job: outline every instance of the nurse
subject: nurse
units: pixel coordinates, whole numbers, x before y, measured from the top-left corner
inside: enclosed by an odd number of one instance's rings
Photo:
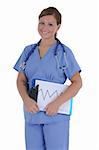
[[[56,37],[58,31],[61,25],[61,15],[59,11],[55,8],[53,7],[49,7],[41,11],[39,16],[38,29],[38,31],[41,37],[41,39],[38,43],[26,46],[23,51],[21,55],[16,63],[14,67],[14,69],[18,71],[17,83],[17,87],[20,95],[23,101],[24,106],[25,126],[25,134],[26,150],[69,150],[69,129],[70,115],[61,114],[57,113],[60,106],[73,97],[77,94],[80,89],[82,85],[82,82],[80,74],[81,69],[80,68],[71,50],[65,45],[60,42]],[[50,103],[45,107],[45,111],[40,111],[38,106],[35,100],[34,100],[28,96],[27,87],[27,83],[29,86],[29,90],[33,85],[34,87],[35,80],[38,79],[51,82],[61,83],[63,84],[67,79],[68,78],[71,82],[71,84],[66,91],[56,98],[54,101]]]

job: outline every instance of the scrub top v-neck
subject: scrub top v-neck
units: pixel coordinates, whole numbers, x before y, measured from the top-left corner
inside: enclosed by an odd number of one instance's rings
[[[43,55],[42,57],[40,53],[40,49],[39,45],[37,49],[40,60],[42,60],[45,56],[46,58],[46,54],[47,56],[51,48],[55,46],[56,44],[57,43],[53,44],[53,46],[49,47]]]
[[[30,89],[33,85],[36,79],[38,79],[46,81],[59,83],[63,83],[65,82],[67,78],[71,79],[73,75],[77,72],[81,72],[79,71],[81,70],[72,52],[68,47],[64,45],[66,51],[68,64],[68,68],[66,70],[66,76],[64,75],[63,70],[59,69],[57,66],[57,64],[54,53],[56,45],[56,43],[48,49],[45,55],[41,58],[39,53],[38,46],[36,47],[34,51],[31,55],[26,63],[26,66],[24,70],[21,69],[20,66],[23,63],[31,49],[35,45],[30,45],[25,47],[25,48],[15,65],[14,68],[16,70],[19,72],[23,72],[26,76],[28,80],[29,86]],[[71,116],[62,114],[57,114],[53,116],[50,116],[46,115],[46,112],[40,111],[37,113],[31,113],[24,110],[25,117],[25,121],[35,124],[44,123],[50,123],[62,121],[65,121],[71,118],[69,117]],[[64,65],[65,63],[63,55],[63,51],[61,46],[59,45],[57,49],[57,51],[59,62],[60,64]]]

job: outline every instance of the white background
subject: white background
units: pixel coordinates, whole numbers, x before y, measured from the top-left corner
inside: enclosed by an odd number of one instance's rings
[[[62,14],[62,24],[58,34],[58,38],[73,50],[74,54],[80,65],[82,69],[81,75],[83,80],[83,87],[75,98],[74,102],[73,113],[71,118],[70,133],[70,150],[99,150],[98,140],[99,138],[99,106],[98,97],[99,99],[98,90],[98,86],[99,82],[98,77],[99,70],[98,69],[98,38],[98,14],[97,10],[98,8],[96,0],[24,0],[8,0],[10,1],[4,0],[0,3],[0,150],[25,150],[24,133],[24,120],[22,108],[22,102],[17,90],[16,86],[16,82],[17,72],[13,70],[13,66],[21,53],[23,49],[26,45],[31,44],[39,40],[39,36],[37,30],[38,16],[41,10],[49,6],[53,6],[57,7]]]

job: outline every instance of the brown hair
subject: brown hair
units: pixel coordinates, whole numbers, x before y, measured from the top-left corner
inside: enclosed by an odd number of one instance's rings
[[[49,7],[41,11],[40,16],[39,14],[39,19],[44,16],[51,15],[53,15],[55,18],[57,22],[57,25],[61,24],[61,19],[62,17],[60,12],[54,7]]]

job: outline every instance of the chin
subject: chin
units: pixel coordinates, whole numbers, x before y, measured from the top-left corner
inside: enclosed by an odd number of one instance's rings
[[[41,36],[43,40],[44,39],[47,40],[51,38],[52,37],[45,36]]]
[[[41,34],[39,35],[43,38],[41,39],[50,39],[51,37],[52,36],[46,35]]]

